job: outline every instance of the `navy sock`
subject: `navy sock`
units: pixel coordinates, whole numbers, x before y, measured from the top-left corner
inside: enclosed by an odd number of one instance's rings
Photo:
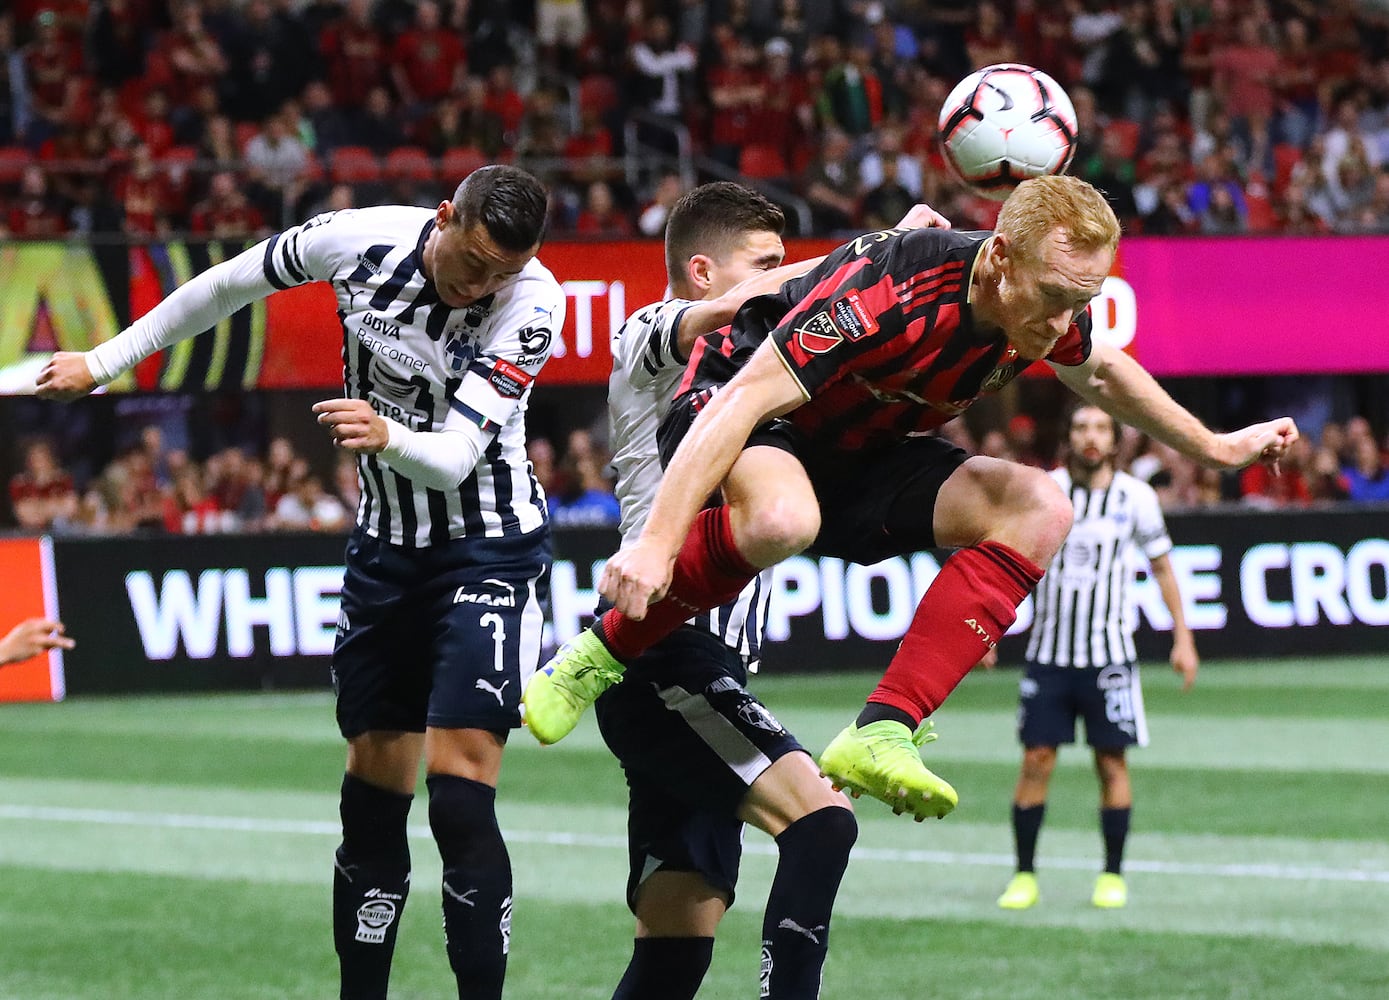
[[[838,806],[828,806],[792,822],[776,839],[779,858],[764,917],[761,965],[761,997],[773,1000],[812,1000],[819,995],[822,968],[827,955],[832,907],[858,831],[853,812]]]
[[[652,938],[635,938],[631,960],[613,995],[613,1000],[694,1000],[712,958],[715,940],[711,937]]]
[[[457,982],[459,997],[468,1000],[500,1000],[510,942],[512,903],[512,872],[509,856],[495,816],[495,789],[483,783],[451,775],[431,775],[427,778],[430,823],[443,864],[442,897],[447,953]]]
[[[1130,825],[1131,807],[1123,808],[1100,808],[1100,823],[1105,853],[1105,872],[1120,874],[1126,840]]]
[[[341,982],[340,1000],[379,1000],[385,998],[400,916],[408,894],[410,873],[407,818],[413,796],[380,789],[349,774],[343,780],[340,800],[343,840],[336,853],[333,889],[333,924],[335,948],[339,958]]]
[[[1012,808],[1012,821],[1015,843],[1018,872],[1035,872],[1035,850],[1046,807],[1044,803],[1029,807],[1021,807],[1015,803]]]

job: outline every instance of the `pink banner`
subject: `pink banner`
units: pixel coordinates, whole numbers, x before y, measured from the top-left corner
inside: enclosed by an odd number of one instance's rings
[[[1389,372],[1389,237],[1271,238],[1132,238],[1123,240],[1112,280],[1106,284],[1106,315],[1096,316],[1118,344],[1132,342],[1130,349],[1150,372],[1163,376]]]

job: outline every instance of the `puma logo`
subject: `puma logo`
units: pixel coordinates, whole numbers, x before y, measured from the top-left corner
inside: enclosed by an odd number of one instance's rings
[[[505,688],[510,682],[510,680],[503,681],[500,686],[493,685],[484,678],[478,678],[475,683],[475,688],[479,690],[485,690],[495,696],[500,707],[504,705],[503,692]]]
[[[777,928],[790,930],[809,939],[812,943],[818,945],[822,942],[816,934],[827,929],[826,925],[817,925],[813,928],[808,929],[800,925],[790,918],[783,918]]]
[[[443,891],[449,896],[459,902],[467,905],[471,907],[475,907],[475,902],[470,897],[479,891],[478,888],[471,888],[460,894],[454,890],[445,880],[442,884]]]

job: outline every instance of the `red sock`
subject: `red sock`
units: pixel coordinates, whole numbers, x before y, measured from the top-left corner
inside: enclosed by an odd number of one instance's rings
[[[907,632],[882,679],[867,701],[892,706],[919,720],[932,713],[1015,621],[1017,607],[1042,577],[1044,571],[1014,549],[996,542],[986,542],[958,551],[948,559],[922,599]]]
[[[670,634],[691,617],[732,600],[760,572],[737,551],[733,537],[728,505],[701,511],[697,517],[676,559],[671,587],[664,598],[648,607],[645,618],[640,621],[629,620],[614,609],[606,612],[597,624],[600,635],[614,655],[625,662],[630,662],[657,642]]]

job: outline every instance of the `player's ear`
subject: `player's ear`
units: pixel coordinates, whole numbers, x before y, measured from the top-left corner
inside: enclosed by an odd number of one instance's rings
[[[443,230],[456,216],[456,212],[452,203],[446,200],[440,203],[436,211],[436,227]]]
[[[712,271],[714,263],[712,259],[706,255],[700,254],[695,254],[688,261],[686,265],[687,278],[692,287],[702,293],[707,291],[712,285]]]

